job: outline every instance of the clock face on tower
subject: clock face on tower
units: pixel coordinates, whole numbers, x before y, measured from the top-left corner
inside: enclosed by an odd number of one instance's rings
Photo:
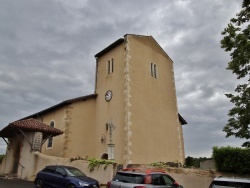
[[[110,101],[112,98],[112,91],[110,90],[108,90],[105,95],[105,99],[106,101]]]

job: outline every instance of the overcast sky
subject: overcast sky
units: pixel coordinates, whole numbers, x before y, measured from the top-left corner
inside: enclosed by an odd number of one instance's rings
[[[228,146],[239,147],[243,141],[235,138],[225,138],[225,134],[222,130],[228,120],[227,113],[232,106],[224,93],[233,92],[238,82],[235,75],[226,69],[227,63],[230,59],[229,53],[220,48],[221,32],[241,8],[242,0],[135,0],[76,0],[72,1],[62,0],[0,0],[0,130],[12,122],[47,108],[68,99],[91,94],[94,92],[95,66],[95,60],[94,55],[113,42],[127,34],[152,35],[174,62],[175,77],[179,112],[189,124],[183,127],[186,156],[201,157],[211,157],[213,146]],[[6,143],[1,138],[0,143],[0,154],[5,153]]]

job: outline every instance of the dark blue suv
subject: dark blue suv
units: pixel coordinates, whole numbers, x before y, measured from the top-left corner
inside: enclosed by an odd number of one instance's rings
[[[99,188],[99,182],[96,180],[92,178],[86,176],[83,172],[76,168],[75,167],[65,166],[53,165],[55,166],[46,166],[44,169],[37,173],[35,181],[35,187],[40,188],[47,188],[45,187],[52,188]]]

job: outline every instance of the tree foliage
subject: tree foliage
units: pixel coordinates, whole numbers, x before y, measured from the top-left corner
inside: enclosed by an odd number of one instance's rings
[[[237,79],[243,80],[243,84],[240,84],[236,86],[235,93],[225,94],[235,106],[230,110],[228,114],[229,118],[227,125],[222,129],[227,133],[225,137],[234,136],[240,138],[248,140],[241,145],[245,147],[250,147],[250,90],[250,23],[250,0],[243,0],[242,6],[242,10],[236,15],[236,18],[232,18],[227,26],[221,34],[225,36],[221,41],[221,47],[225,49],[225,51],[230,52],[231,59],[228,63],[227,69],[232,71],[233,73],[237,75]]]

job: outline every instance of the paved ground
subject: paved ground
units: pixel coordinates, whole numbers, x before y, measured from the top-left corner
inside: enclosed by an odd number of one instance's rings
[[[23,181],[25,180],[13,179],[0,179],[0,188],[34,188],[33,182]]]

